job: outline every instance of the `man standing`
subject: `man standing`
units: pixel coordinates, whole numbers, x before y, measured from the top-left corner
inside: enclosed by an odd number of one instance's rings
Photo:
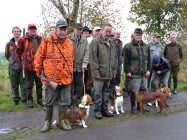
[[[163,55],[164,48],[163,47],[161,43],[160,44],[161,35],[157,33],[155,33],[153,37],[153,41],[149,43],[148,44],[149,48],[150,46],[150,53],[151,61],[152,63],[152,59],[154,55],[156,55],[160,57],[164,56]],[[150,81],[151,83],[151,89],[154,90],[155,90],[155,88],[153,82],[155,79],[155,74],[152,70],[151,73],[149,77],[148,78],[148,89],[149,87]],[[151,62],[151,68],[153,67]]]
[[[132,42],[128,44],[127,45],[125,49],[124,69],[124,70],[127,75],[127,76],[131,78],[131,87],[132,87],[137,90],[141,89],[140,88],[140,87],[146,90],[147,90],[147,78],[150,74],[151,67],[150,63],[150,49],[142,40],[142,38],[143,32],[141,28],[136,28],[134,31],[134,38]],[[131,113],[136,113],[135,104],[135,98],[133,94],[131,93],[130,92],[131,106]]]
[[[117,30],[114,31],[113,42],[116,48],[117,62],[117,72],[115,76],[114,83],[115,87],[117,85],[118,87],[121,81],[121,66],[123,61],[122,52],[122,41],[120,39],[121,35],[121,31]]]
[[[86,38],[90,37],[90,35],[92,32],[92,30],[91,30],[86,26],[83,27],[83,32],[82,33]]]
[[[172,41],[168,44],[166,46],[164,50],[164,57],[168,60],[171,67],[170,73],[170,77],[168,83],[168,87],[171,88],[171,77],[173,78],[174,88],[174,92],[172,93],[176,94],[178,93],[177,89],[178,81],[178,75],[180,63],[181,63],[183,58],[183,54],[182,47],[176,42],[177,38],[177,34],[175,33],[171,33],[170,36],[170,41]]]
[[[116,75],[116,63],[117,65],[116,51],[115,47],[110,39],[110,37],[112,29],[112,25],[108,23],[103,25],[101,35],[93,39],[90,45],[89,52],[89,60],[93,78],[94,78],[94,99],[95,105],[94,109],[95,113],[95,118],[98,119],[102,119],[102,115],[107,117],[111,117],[114,115],[108,112],[108,102],[109,94],[111,93],[110,82],[112,78]]]
[[[34,66],[34,55],[35,55],[39,45],[40,45],[41,41],[41,37],[40,36],[36,34],[37,30],[37,28],[35,24],[29,24],[28,27],[28,33],[19,40],[18,45],[16,52],[21,63],[24,71],[24,75],[26,79],[26,90],[28,101],[28,106],[29,108],[33,108],[34,107],[33,98],[33,91],[32,91],[34,84],[34,80],[36,85],[37,103],[42,106],[43,106],[42,97],[42,85],[41,81],[39,77],[37,77],[36,72]]]
[[[55,32],[50,36],[44,39],[39,47],[35,56],[34,65],[35,63],[35,69],[38,76],[42,78],[42,82],[45,86],[45,105],[46,109],[45,116],[45,124],[41,131],[41,132],[45,132],[51,129],[51,125],[53,113],[53,107],[56,103],[56,99],[58,98],[59,104],[59,127],[62,129],[67,130],[71,130],[71,126],[67,126],[64,122],[64,121],[66,114],[67,106],[70,105],[71,100],[70,99],[70,85],[72,81],[73,77],[73,59],[74,57],[73,44],[70,39],[66,37],[68,31],[66,22],[62,20],[59,20],[56,24]],[[49,83],[54,82],[58,84],[58,90],[53,89],[52,85]]]
[[[13,27],[12,32],[12,33],[14,37],[6,44],[5,51],[5,55],[6,59],[10,62],[9,63],[8,69],[10,82],[11,84],[12,94],[13,100],[15,105],[19,105],[18,104],[21,99],[21,102],[25,104],[27,103],[26,88],[26,83],[24,78],[23,77],[23,73],[21,63],[20,63],[16,54],[16,52],[18,41],[20,38],[21,33],[21,29],[20,28],[16,26],[17,27]],[[21,89],[21,97],[20,99],[19,90],[19,85]]]
[[[75,26],[74,31],[74,33],[68,35],[68,38],[73,42],[74,46],[74,55],[73,74],[72,92],[72,94],[76,95],[77,99],[77,104],[81,103],[80,102],[80,100],[83,95],[83,70],[84,72],[87,68],[89,56],[89,48],[88,43],[86,37],[82,35],[82,32],[83,28],[81,23],[77,23]]]
[[[92,32],[92,36],[91,36],[87,38],[88,42],[89,46],[90,44],[93,39],[94,38],[100,35],[101,33],[101,28],[97,26],[93,28]]]

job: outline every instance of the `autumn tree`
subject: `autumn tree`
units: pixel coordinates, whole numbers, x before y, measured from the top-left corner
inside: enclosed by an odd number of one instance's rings
[[[90,27],[91,28],[95,26],[101,26],[104,24],[102,23],[110,22],[116,28],[120,28],[124,27],[124,23],[122,23],[122,20],[120,12],[120,8],[124,8],[120,5],[119,7],[120,3],[116,3],[112,0],[48,0],[47,2],[41,5],[42,7],[42,13],[44,24],[44,29],[48,29],[50,26],[55,25],[55,22],[60,19],[64,19],[68,23],[69,29],[69,31],[73,31],[74,26],[76,22],[79,22]]]
[[[145,31],[147,35],[151,35],[156,32],[160,33],[165,39],[165,41],[171,31],[178,31],[177,26],[180,16],[179,16],[184,10],[181,5],[181,2],[177,0],[131,0],[131,4],[132,4],[130,11],[131,14],[129,18],[130,21],[138,23],[139,26],[145,26]]]

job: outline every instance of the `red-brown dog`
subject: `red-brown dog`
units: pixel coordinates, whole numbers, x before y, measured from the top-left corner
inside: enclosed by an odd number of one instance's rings
[[[166,116],[169,112],[169,109],[166,104],[168,98],[170,98],[171,90],[167,87],[163,88],[161,89],[163,90],[158,90],[155,92],[141,92],[134,90],[132,91],[134,95],[136,100],[138,103],[140,107],[140,114],[138,115],[142,115],[144,112],[144,104],[146,104],[152,101],[157,100],[158,102],[159,108],[160,106],[160,112],[159,110],[160,114],[163,108],[167,109],[166,110],[166,114],[165,112]]]

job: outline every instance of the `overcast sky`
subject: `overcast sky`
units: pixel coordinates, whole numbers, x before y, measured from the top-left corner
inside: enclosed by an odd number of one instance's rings
[[[39,16],[41,12],[41,3],[46,0],[2,0],[0,6],[0,20],[1,18],[0,27],[1,34],[0,37],[0,52],[4,52],[5,46],[8,41],[12,38],[12,34],[11,31],[14,26],[19,26],[21,29],[26,28],[28,24],[33,23],[37,24],[40,23],[40,19],[37,18],[37,16]],[[123,36],[127,36],[126,40],[123,40],[124,43],[128,42],[130,39],[130,35],[137,26],[136,24],[132,24],[128,22],[123,30],[122,28],[123,34]],[[127,17],[129,13],[128,13],[130,6],[130,0],[116,0],[114,1],[119,1],[126,7],[124,8],[123,9],[122,13],[124,20],[124,22],[127,22],[125,19],[125,17]]]

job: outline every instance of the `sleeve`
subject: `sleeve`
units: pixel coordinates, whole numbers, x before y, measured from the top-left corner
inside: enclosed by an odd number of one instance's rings
[[[93,77],[100,76],[99,71],[99,65],[98,61],[97,52],[98,51],[97,48],[97,44],[95,40],[92,40],[92,41],[89,48],[89,63],[92,71],[92,75]]]
[[[46,39],[44,39],[41,43],[37,50],[37,51],[34,58],[34,62],[35,70],[37,75],[40,76],[43,68],[43,61],[45,57],[47,45]]]
[[[168,72],[171,68],[171,67],[167,60],[165,59],[163,59],[164,63],[164,68],[166,69],[162,70],[161,69],[161,73],[165,73]]]
[[[182,63],[183,57],[183,50],[181,46],[179,44],[179,53],[181,61]]]
[[[130,67],[130,62],[131,56],[130,45],[129,44],[125,46],[124,55],[125,55],[124,58],[124,71],[127,75],[127,73],[131,72]]]
[[[10,44],[8,42],[5,47],[5,57],[8,61],[9,59],[9,50]]]
[[[16,53],[20,62],[21,62],[21,56],[24,50],[24,39],[22,38],[18,41],[17,50],[16,48]]]
[[[152,64],[151,59],[151,53],[149,45],[148,47],[147,45],[148,49],[148,59],[147,70],[150,71],[151,71],[151,62]]]

